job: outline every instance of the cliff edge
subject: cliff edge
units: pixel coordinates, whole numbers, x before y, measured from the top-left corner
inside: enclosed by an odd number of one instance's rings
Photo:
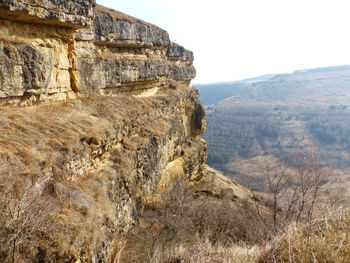
[[[147,93],[155,93],[158,89],[167,88],[173,80],[186,84],[196,75],[193,65],[193,53],[178,45],[170,42],[167,32],[157,27],[116,11],[95,5],[93,0],[88,1],[1,1],[0,6],[0,77],[0,104],[20,103],[24,105],[30,105],[36,102],[51,100],[57,101],[87,96],[91,94],[110,95],[126,92],[136,94]]]
[[[205,165],[207,154],[206,142],[200,137],[206,125],[204,108],[198,99],[198,90],[188,87],[195,74],[192,53],[181,46],[170,42],[167,32],[153,25],[113,10],[95,4],[94,0],[63,1],[7,0],[0,3],[0,103],[1,107],[0,144],[0,190],[1,222],[5,227],[0,228],[0,261],[19,262],[110,262],[115,259],[118,238],[136,227],[149,224],[150,217],[145,218],[145,211],[159,211],[168,205],[175,182],[182,182],[191,192],[191,204],[212,198],[212,202],[229,202],[231,207],[251,199],[252,193]],[[169,225],[163,224],[162,232]]]

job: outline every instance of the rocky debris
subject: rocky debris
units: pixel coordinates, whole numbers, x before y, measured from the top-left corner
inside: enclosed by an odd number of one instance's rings
[[[249,201],[254,197],[251,191],[240,185],[233,180],[227,177],[222,173],[212,168],[205,164],[205,174],[201,180],[194,186],[194,190],[197,194],[202,195],[206,195],[222,199],[227,199],[232,201],[236,200],[245,200]]]

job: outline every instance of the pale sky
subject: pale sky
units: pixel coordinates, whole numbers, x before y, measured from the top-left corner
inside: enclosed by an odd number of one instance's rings
[[[350,65],[350,0],[344,0],[182,0],[97,0],[98,3],[155,24],[168,31],[171,40],[194,52],[197,76],[193,83],[221,82],[241,79],[271,73],[280,73],[289,72],[300,69],[338,65]]]

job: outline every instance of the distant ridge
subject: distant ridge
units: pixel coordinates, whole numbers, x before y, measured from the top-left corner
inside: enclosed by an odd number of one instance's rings
[[[339,66],[334,66],[296,70],[291,73],[267,74],[255,77],[240,80],[205,84],[199,84],[193,85],[200,90],[200,98],[203,104],[207,106],[216,104],[228,106],[232,100],[259,101],[272,102],[285,101],[286,97],[295,96],[303,98],[304,93],[303,89],[311,89],[314,85],[318,86],[318,90],[314,89],[310,94],[314,92],[319,92],[327,97],[329,96],[330,86],[335,87],[338,91],[347,87],[350,75],[350,65],[341,65]],[[321,84],[319,77],[328,79],[328,81],[324,80]],[[337,81],[341,78],[341,82]],[[283,84],[281,82],[289,82]],[[304,76],[309,75],[308,78]],[[330,98],[323,98],[324,100]]]
[[[195,84],[194,86],[199,89],[200,93],[200,98],[203,104],[207,106],[212,105],[226,98],[237,95],[242,92],[245,88],[249,86],[253,83],[258,82],[269,80],[278,75],[271,74],[267,74],[261,76],[249,78],[241,80],[222,82],[213,83],[205,84]]]
[[[335,71],[350,70],[350,65],[342,65],[340,66],[336,66],[324,67],[308,69],[297,70],[292,73],[293,74],[307,73],[316,72],[320,72]]]

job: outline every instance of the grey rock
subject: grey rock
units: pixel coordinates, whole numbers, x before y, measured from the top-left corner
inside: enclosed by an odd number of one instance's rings
[[[194,59],[193,52],[190,51],[186,49],[182,46],[175,43],[171,43],[167,50],[167,55],[170,59],[171,58],[178,60],[181,60],[187,62],[193,62]]]
[[[50,77],[50,73],[52,69],[52,62],[49,56],[42,54],[32,45],[22,44],[16,45],[4,44],[0,42],[0,85],[2,93],[0,93],[0,97],[18,96],[34,94],[38,94],[45,91],[49,82]]]
[[[63,100],[76,97],[77,93],[90,94],[107,94],[131,91],[135,88],[149,88],[153,86],[160,87],[173,81],[188,82],[195,77],[196,71],[192,64],[193,60],[193,53],[178,45],[170,42],[168,33],[160,28],[121,13],[99,6],[95,7],[95,1],[33,0],[29,1],[21,0],[7,0],[0,2],[0,6],[3,10],[0,14],[4,19],[0,21],[5,33],[0,42],[0,98],[9,98],[16,101],[34,97],[35,101],[51,100]],[[53,25],[53,27],[33,24],[30,29],[25,25],[28,21]],[[84,29],[74,30],[74,28],[88,25]],[[89,18],[94,23],[88,24]]]
[[[111,45],[123,45],[152,46],[167,46],[170,42],[168,33],[166,31],[154,26],[147,25],[137,21],[134,23],[117,18],[108,13],[102,12],[97,12],[94,22],[95,41]]]
[[[193,79],[196,75],[196,71],[194,66],[192,65],[179,66],[177,65],[172,64],[169,75],[169,78],[176,81],[189,81]]]
[[[144,61],[135,61],[105,60],[97,58],[93,60],[87,59],[78,59],[78,68],[80,73],[81,79],[80,87],[82,92],[93,93],[99,93],[99,89],[111,89],[121,87],[125,83],[133,83],[157,81],[164,77],[168,80],[185,81],[189,81],[195,77],[195,68],[192,66],[178,66],[166,60],[156,62]]]
[[[24,0],[4,0],[0,2],[0,8],[11,11],[11,16],[16,18],[18,20],[22,20],[26,21],[30,19],[32,22],[41,23],[39,22],[49,23],[49,20],[55,21],[59,23],[74,27],[77,26],[87,26],[92,22],[94,8],[96,4],[94,0],[30,0],[32,1]],[[31,19],[25,16],[24,14],[30,15]]]
[[[86,213],[90,206],[90,205],[85,196],[76,190],[73,190],[66,186],[61,183],[55,183],[53,186],[54,191],[57,196],[61,199],[61,201],[65,200],[70,202],[76,208],[83,213]]]

